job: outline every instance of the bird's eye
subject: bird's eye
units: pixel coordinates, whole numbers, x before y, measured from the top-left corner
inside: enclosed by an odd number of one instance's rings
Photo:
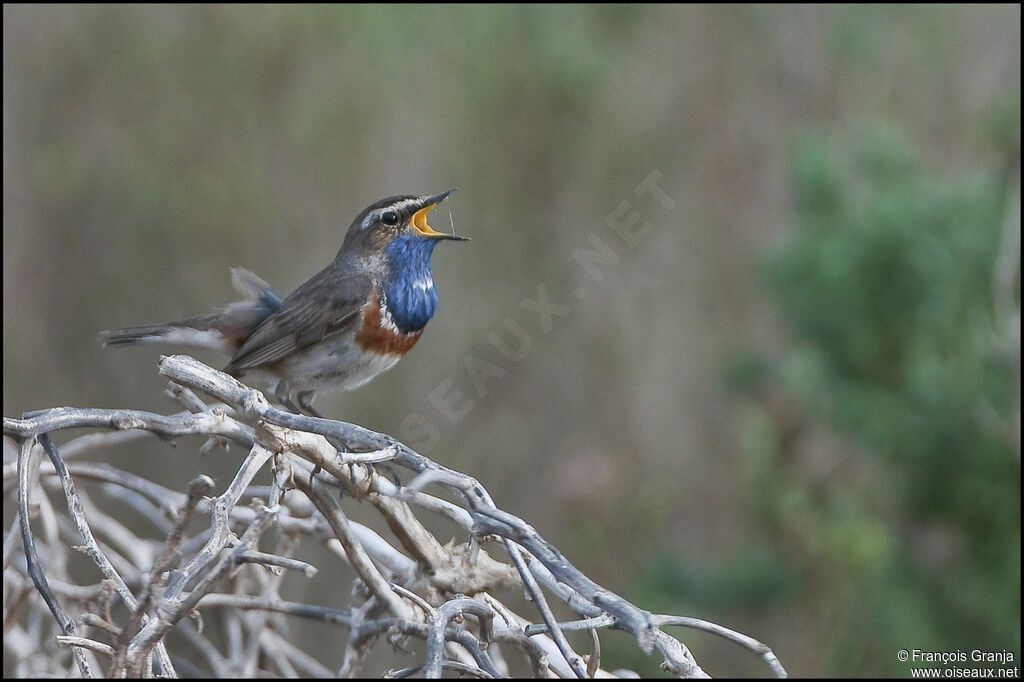
[[[397,213],[393,211],[386,211],[381,216],[381,220],[385,225],[392,226],[397,225],[399,221],[399,217]]]

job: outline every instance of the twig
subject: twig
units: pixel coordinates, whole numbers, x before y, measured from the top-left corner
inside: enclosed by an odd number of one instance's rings
[[[484,641],[487,641],[490,621],[493,616],[493,612],[487,605],[472,599],[462,598],[448,601],[431,614],[427,639],[426,661],[424,665],[424,677],[431,678],[438,678],[441,674],[443,647],[447,625],[449,621],[465,612],[471,613],[476,616],[481,626],[481,630],[484,635]],[[492,667],[488,674],[495,677],[499,674]]]
[[[271,630],[264,630],[259,634],[261,645],[264,650],[274,654],[275,660],[281,657],[285,658],[295,666],[303,669],[309,676],[322,679],[332,677],[333,673],[314,658],[292,643],[286,638]]]
[[[587,630],[614,625],[615,621],[613,617],[606,614],[601,616],[580,620],[557,623],[557,627],[564,631],[568,631]],[[525,627],[525,634],[528,636],[545,633],[549,631],[549,626],[546,624],[534,624]]]
[[[115,646],[116,653],[111,664],[112,676],[123,667],[128,645],[144,621],[153,599],[157,582],[174,560],[183,537],[185,527],[187,526],[198,503],[214,485],[213,480],[206,476],[200,476],[190,483],[187,499],[184,506],[179,513],[178,521],[165,543],[163,551],[151,570],[150,575],[138,604],[134,609],[132,615],[119,634]]]
[[[76,636],[64,636],[58,635],[55,639],[57,644],[63,646],[79,647],[109,656],[114,655],[114,648],[108,645],[88,638]]]
[[[274,601],[254,596],[211,593],[204,595],[198,603],[199,608],[212,607],[223,607],[247,610],[262,610],[274,612],[332,623],[348,627],[352,626],[352,616],[351,612],[314,605],[278,600]]]
[[[50,589],[45,575],[42,571],[29,521],[28,496],[29,498],[28,483],[33,460],[34,442],[30,438],[21,442],[18,463],[19,484],[18,513],[22,538],[29,574],[65,636],[77,636],[76,627]],[[92,678],[93,674],[83,652],[77,646],[72,652],[83,678]]]
[[[182,592],[189,581],[202,573],[203,569],[215,558],[228,543],[230,536],[230,514],[248,485],[256,474],[274,453],[259,444],[253,446],[235,477],[224,493],[214,500],[211,513],[212,519],[211,536],[204,546],[181,572],[171,578],[164,596],[167,599],[173,599]]]
[[[176,622],[193,610],[201,598],[211,591],[215,583],[236,564],[235,555],[243,553],[250,547],[255,545],[260,536],[272,520],[275,510],[263,508],[244,534],[235,550],[224,555],[212,571],[207,572],[189,595],[166,612],[158,611],[159,618],[150,619],[129,645],[126,660],[126,672],[136,675],[142,660]],[[177,600],[172,595],[180,592],[179,588],[172,589],[170,583],[164,594],[165,601],[174,604]],[[187,576],[178,582],[182,588],[187,581]],[[242,470],[236,478],[236,483],[247,467]],[[222,512],[226,502],[220,503]]]
[[[314,566],[305,562],[262,552],[252,551],[248,551],[238,555],[237,559],[238,563],[252,563],[278,567],[301,572],[308,578],[314,577],[319,570]]]
[[[480,668],[453,661],[442,661],[439,667],[464,675],[481,679],[494,679],[494,677]],[[389,670],[382,677],[386,679],[397,679],[410,677],[426,669],[427,664],[421,664],[409,667],[398,670]],[[424,677],[430,677],[430,675],[424,674]]]
[[[522,577],[523,583],[535,605],[549,629],[549,633],[554,640],[560,652],[578,678],[584,679],[588,677],[580,656],[573,651],[564,634],[558,626],[557,622],[546,601],[540,588],[526,564],[518,546],[510,540],[504,539],[505,545],[511,559]]]
[[[673,625],[697,629],[717,635],[749,649],[762,658],[776,676],[781,678],[788,677],[788,674],[770,647],[751,637],[708,621],[696,618],[680,616],[663,615],[655,617],[664,625]]]
[[[775,675],[786,673],[770,649],[756,640],[700,620],[651,614],[591,581],[521,518],[500,510],[477,479],[439,465],[388,436],[352,424],[284,412],[270,405],[261,393],[186,356],[162,358],[159,371],[173,381],[167,392],[188,411],[168,416],[133,410],[57,408],[4,419],[4,432],[21,444],[18,462],[3,465],[5,495],[17,493],[21,547],[8,536],[4,540],[5,624],[16,637],[36,637],[23,627],[25,610],[38,622],[38,601],[19,597],[35,586],[66,637],[81,637],[55,594],[83,609],[82,623],[95,627],[94,636],[117,632],[109,649],[91,647],[92,638],[67,639],[81,674],[89,674],[86,651],[114,656],[114,675],[152,674],[151,661],[174,626],[184,634],[192,660],[181,658],[181,671],[194,675],[327,675],[330,671],[288,639],[285,616],[297,616],[350,629],[346,645],[339,650],[339,674],[351,677],[382,634],[399,650],[410,637],[426,640],[425,660],[389,674],[439,676],[444,670],[482,677],[507,675],[504,652],[521,652],[534,676],[602,677],[599,629],[609,627],[632,632],[642,652],[658,651],[665,671],[682,676],[706,676],[683,644],[660,628],[674,624],[705,629],[757,653]],[[79,461],[66,466],[49,433],[79,426],[117,431],[76,438],[65,445],[78,455],[150,433],[168,441],[187,434],[205,436],[204,451],[227,440],[243,445],[245,454],[229,486],[215,499],[193,490],[189,497],[112,466]],[[311,576],[316,568],[292,554],[308,538],[324,541],[356,570],[348,609],[334,609],[280,599],[288,568]],[[99,483],[98,491],[145,515],[166,538],[159,556],[145,574],[149,548],[157,543],[87,506],[92,532],[86,520],[86,490],[77,491],[71,477]],[[68,577],[64,549],[84,536],[84,548],[109,578],[99,585],[79,587]],[[343,487],[345,508],[357,501],[387,527],[385,531],[352,521],[326,483]],[[443,545],[419,517],[424,511],[451,521],[462,538]],[[507,587],[525,588],[532,605],[528,620],[492,595]],[[52,475],[61,479],[69,511],[54,510],[47,495],[39,495],[35,508],[28,504],[30,490],[53,487]],[[223,656],[203,633],[203,613],[214,607],[224,610],[212,619],[228,652]],[[564,632],[586,629],[592,642],[589,657],[573,652]],[[184,537],[192,512],[209,513],[209,528]],[[547,601],[552,594],[578,617],[559,623]],[[481,544],[500,539],[512,564],[492,558]],[[113,622],[115,593],[132,611],[123,624]],[[274,551],[260,551],[259,538],[273,525],[278,542]],[[273,460],[272,484],[255,487],[252,481]],[[53,463],[41,466],[32,446],[38,438]],[[35,538],[27,519],[38,508],[42,532]],[[429,485],[440,485],[451,501],[423,492]],[[48,582],[35,546],[46,549]],[[398,470],[412,472],[410,483],[402,487]],[[261,563],[270,570],[244,569],[247,563]],[[173,674],[168,661],[158,671]],[[324,473],[311,481],[314,466]],[[128,586],[141,595],[135,604]],[[387,475],[374,467],[386,463]]]
[[[587,660],[587,667],[586,671],[589,678],[593,678],[600,666],[601,649],[599,636],[595,627],[587,629],[591,639],[591,653]]]
[[[388,585],[388,581],[383,577],[374,565],[351,528],[346,517],[337,501],[324,490],[322,486],[314,478],[311,485],[300,478],[296,483],[311,500],[330,525],[336,537],[342,544],[352,567],[378,600],[385,604],[390,612],[398,618],[404,619],[413,616],[411,608],[395,595]]]

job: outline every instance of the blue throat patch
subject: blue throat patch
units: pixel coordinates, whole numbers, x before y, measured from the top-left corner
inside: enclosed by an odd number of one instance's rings
[[[404,333],[416,331],[423,328],[435,312],[438,300],[438,295],[433,283],[430,260],[432,253],[438,242],[434,239],[409,235],[403,235],[394,239],[384,251],[388,264],[388,273],[383,283],[388,310],[397,327]]]

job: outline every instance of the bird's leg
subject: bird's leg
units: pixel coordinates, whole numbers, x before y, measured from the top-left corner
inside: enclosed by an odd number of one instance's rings
[[[307,415],[319,418],[325,418],[313,407],[312,403],[315,393],[311,390],[296,392],[296,400],[301,408]],[[328,441],[340,452],[352,449],[344,441],[334,438],[328,438]],[[313,479],[323,468],[318,464],[316,464],[310,475],[310,486],[312,486]],[[354,486],[355,484],[355,477],[353,472],[351,478]]]
[[[291,401],[287,392],[285,391],[276,391],[275,394],[280,403],[289,411],[295,414],[303,414],[301,410]]]
[[[311,416],[318,418],[324,418],[312,405],[314,390],[298,391],[295,395],[296,401],[301,408],[295,406],[286,390],[276,392],[278,400],[290,411],[296,414]],[[329,442],[334,446],[339,453],[351,450],[351,446],[336,438],[328,438]],[[319,464],[315,464],[310,474],[309,483],[311,488],[316,475],[323,469]],[[357,484],[354,470],[350,464],[350,478],[353,484]],[[390,471],[396,480],[396,484],[400,486],[396,472]],[[372,465],[367,466],[372,472]]]
[[[324,417],[313,407],[312,402],[314,397],[314,393],[311,389],[306,391],[301,391],[296,394],[296,399],[300,407],[304,410],[307,415],[322,419]]]
[[[301,408],[305,411],[305,414],[318,418],[324,418],[313,406],[313,400],[315,395],[313,390],[307,390],[296,393],[296,400]],[[329,439],[336,447],[347,450],[351,449],[349,445],[339,439]]]
[[[402,483],[395,468],[391,465],[386,463],[377,463],[375,466],[380,470],[384,472],[387,478],[389,478],[398,488],[402,488]]]

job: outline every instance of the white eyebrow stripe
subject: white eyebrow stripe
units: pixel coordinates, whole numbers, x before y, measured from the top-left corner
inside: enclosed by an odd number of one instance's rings
[[[375,220],[379,220],[384,213],[390,211],[395,211],[401,213],[408,207],[416,205],[418,201],[415,197],[398,201],[369,213],[363,221],[360,228],[366,230]]]
[[[414,199],[405,199],[396,202],[384,208],[380,209],[380,213],[392,210],[401,212],[403,209],[416,204],[418,200],[413,198]]]

